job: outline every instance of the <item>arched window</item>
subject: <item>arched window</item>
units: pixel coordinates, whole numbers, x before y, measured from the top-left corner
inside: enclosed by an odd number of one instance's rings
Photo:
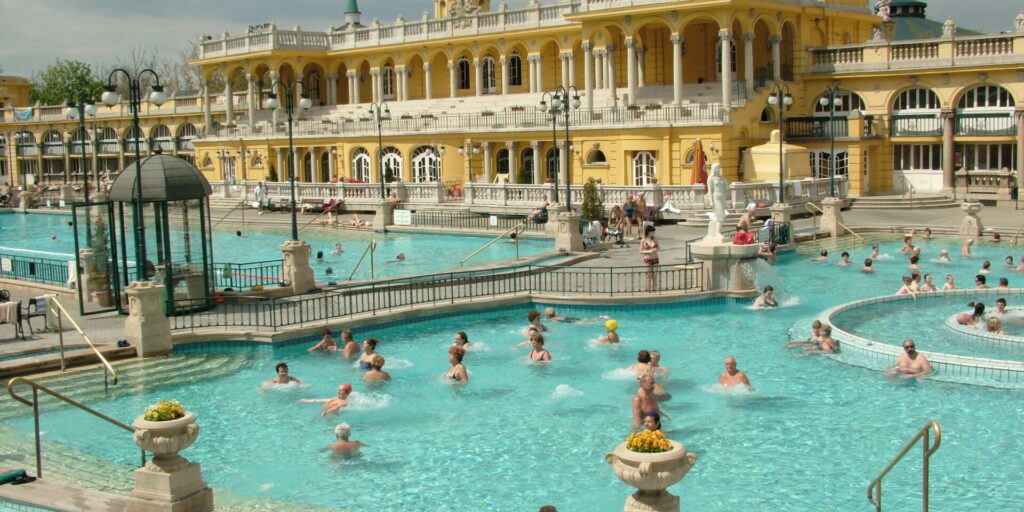
[[[587,165],[607,165],[607,160],[605,154],[601,151],[596,149],[589,153],[586,160]]]
[[[384,99],[389,100],[393,100],[395,96],[394,87],[394,79],[395,75],[393,66],[391,64],[387,64],[382,71],[382,86]]]
[[[435,182],[439,180],[440,176],[440,158],[431,146],[419,146],[412,153],[413,181],[418,183],[427,182]]]
[[[359,147],[354,150],[352,154],[352,175],[351,177],[354,181],[366,183],[370,181],[371,162],[369,153],[366,149]]]
[[[532,148],[525,148],[521,154],[521,159],[519,182],[522,183],[534,183],[534,161]]]
[[[329,173],[330,173],[330,161],[329,163],[330,156],[329,151],[322,151],[320,159],[320,182],[324,183],[329,182],[332,178]]]
[[[496,158],[497,166],[497,174],[503,174],[508,175],[510,169],[509,154],[509,149],[500,149],[497,153]]]
[[[63,134],[59,131],[55,130],[50,130],[44,134],[43,141],[43,155],[48,156],[56,156],[64,154]],[[63,173],[63,167],[59,172]]]
[[[187,123],[178,128],[178,147],[179,151],[189,151],[194,150],[193,140],[198,137],[198,130],[194,124]]]
[[[967,91],[959,98],[955,121],[955,135],[987,136],[992,135],[1011,135],[1015,133],[1016,124],[1013,114],[1015,102],[1009,91],[998,85],[980,85]],[[975,159],[979,163],[978,170],[991,169],[1000,169],[991,165],[995,158],[986,159]]]
[[[692,148],[688,150],[685,156],[683,164],[692,166],[694,162],[695,150]],[[708,156],[706,152],[701,152],[703,153],[704,161],[708,163]]]
[[[488,55],[483,58],[483,93],[492,94],[499,91],[495,83],[495,57]]]
[[[898,94],[893,104],[892,110],[894,114],[907,111],[931,111],[938,112],[941,107],[938,97],[932,90],[925,88],[914,88],[905,90]]]
[[[213,162],[209,155],[207,155],[204,159],[202,165],[202,167],[208,169],[213,168]]]
[[[841,102],[835,106],[835,114],[838,116],[844,116],[853,110],[865,111],[865,104],[859,95],[855,93],[846,91],[839,91],[835,97]],[[831,106],[827,104],[822,106],[820,99],[824,97],[828,98],[828,96],[819,96],[814,103],[814,115],[819,117],[824,116],[829,116],[831,113]]]
[[[514,50],[509,59],[508,71],[509,73],[509,86],[522,86],[522,59],[518,51],[519,50]]]
[[[402,157],[400,151],[396,148],[392,146],[388,146],[383,149],[382,154],[383,156],[381,161],[384,179],[385,182],[400,180],[402,176]]]
[[[547,151],[545,160],[547,171],[546,176],[549,181],[554,182],[559,171],[560,163],[558,152],[555,148],[551,148]]]
[[[639,186],[651,184],[652,180],[656,178],[656,160],[653,154],[647,151],[641,151],[636,153],[632,161],[633,185]]]
[[[766,107],[761,111],[760,123],[770,123],[774,122],[774,115],[772,107]]]
[[[136,142],[138,145],[138,149],[140,153],[144,153],[148,151],[148,146],[142,133],[141,130],[135,127],[131,127],[125,131],[124,142],[124,149],[125,153],[130,153],[133,158],[136,147]]]
[[[983,110],[987,111],[1011,109],[1015,106],[1015,102],[1010,92],[1001,86],[993,85],[980,85],[969,90],[960,97],[957,109],[970,111],[973,110]]]
[[[457,88],[465,90],[470,88],[470,65],[468,59],[462,56],[457,63],[458,69],[458,76],[457,74],[458,81]]]
[[[119,138],[117,133],[112,127],[105,127],[99,135],[99,153],[119,153]]]
[[[305,82],[307,90],[305,91],[312,102],[313,106],[317,106],[321,104],[321,100],[322,96],[321,91],[321,74],[317,71],[313,71]]]
[[[156,147],[163,151],[169,152],[173,150],[172,136],[169,128],[165,125],[157,125],[150,131],[150,137],[153,141]]]

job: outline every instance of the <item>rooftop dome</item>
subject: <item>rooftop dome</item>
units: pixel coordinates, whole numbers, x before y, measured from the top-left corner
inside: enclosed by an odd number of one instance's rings
[[[173,156],[157,154],[141,159],[143,202],[178,201],[203,198],[211,195],[212,189],[205,177],[189,162]],[[132,163],[123,169],[111,187],[109,196],[111,201],[134,202],[137,197],[136,188],[136,164]]]

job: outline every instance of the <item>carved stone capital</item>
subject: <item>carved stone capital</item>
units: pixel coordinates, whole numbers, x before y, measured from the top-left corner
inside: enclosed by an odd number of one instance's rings
[[[637,44],[635,39],[632,38],[628,38],[624,40],[624,42],[625,46],[632,49],[637,47]]]
[[[680,44],[684,41],[684,37],[680,34],[673,34],[670,36],[670,40],[673,44],[677,45]]]
[[[756,38],[754,33],[746,32],[748,33],[743,33],[742,37],[744,41],[752,41]]]
[[[581,43],[581,46],[584,51],[590,53],[593,49],[593,43],[589,42],[585,42]]]

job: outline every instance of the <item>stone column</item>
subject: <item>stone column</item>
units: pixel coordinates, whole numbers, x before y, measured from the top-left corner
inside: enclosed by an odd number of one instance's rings
[[[425,99],[429,100],[433,98],[433,92],[431,76],[431,71],[432,67],[428,64],[424,64],[423,67],[424,75],[425,95]]]
[[[331,147],[329,150],[328,166],[329,180],[336,180],[336,156],[337,152],[335,148]]]
[[[294,91],[293,105],[298,106],[302,96],[305,92],[303,84],[301,81],[304,77],[302,73],[295,73],[294,78],[295,82],[293,87]],[[296,108],[295,112],[301,113],[301,109]]]
[[[210,132],[210,128],[212,124],[212,117],[210,96],[209,83],[205,78],[202,83],[203,106],[204,122],[204,130],[208,135]]]
[[[172,341],[170,324],[164,310],[165,286],[154,281],[135,281],[125,288],[125,292],[128,298],[128,305],[129,313],[124,322],[124,336],[136,349],[138,357],[148,357],[172,353]]]
[[[284,167],[284,148],[278,147],[277,149],[276,147],[277,165],[276,169],[277,173],[277,179],[280,183],[280,181],[285,181],[286,175],[286,171]]]
[[[777,81],[781,80],[781,50],[780,46],[781,42],[781,36],[777,35],[771,35],[768,39],[771,49],[773,67],[772,72],[772,80]]]
[[[625,40],[627,59],[627,81],[628,97],[627,104],[637,105],[638,80],[637,73],[637,62],[636,41],[631,38]]]
[[[732,103],[732,66],[731,47],[733,34],[730,30],[724,29],[719,31],[719,37],[721,56],[721,80],[723,111],[727,113],[730,111]]]
[[[349,103],[354,105],[359,103],[359,94],[358,71],[350,71],[345,74],[349,80]]]
[[[370,69],[371,81],[371,101],[378,104],[381,100],[380,75],[380,69]]]
[[[570,71],[568,62],[569,60],[569,54],[563,52],[560,56],[561,78],[561,84],[563,88],[568,88],[569,84],[569,79]]]
[[[673,34],[670,38],[672,43],[673,61],[673,100],[675,105],[681,105],[683,93],[682,55],[682,50],[683,36],[679,34]]]
[[[645,59],[644,55],[646,50],[643,46],[637,46],[635,50],[636,50],[637,60],[637,76],[638,88],[642,88],[645,87]]]
[[[283,255],[282,280],[291,287],[293,294],[306,293],[315,287],[314,275],[309,265],[309,259],[311,252],[311,246],[305,242],[289,240],[280,245]]]
[[[753,42],[755,35],[749,32],[743,34],[742,37],[744,41],[744,75],[745,75],[747,98],[751,98],[753,96],[754,88],[754,82],[753,77],[754,73],[753,62]]]
[[[500,63],[502,76],[501,95],[507,95],[508,93],[509,85],[510,81],[509,74],[509,66],[508,61],[505,57],[501,57],[499,61]]]
[[[311,147],[308,151],[310,155],[311,166],[310,173],[310,183],[319,183],[322,170],[320,167],[320,161],[319,156],[321,149],[316,147]]]
[[[543,92],[545,88],[543,78],[543,56],[541,55],[534,56],[535,60],[536,76],[536,90],[533,92]]]
[[[456,73],[457,71],[457,67],[453,61],[449,61],[448,65],[449,71],[450,95],[451,98],[455,98],[457,89],[457,77]]]
[[[569,75],[568,84],[571,88],[576,86],[575,77],[575,52],[569,52],[567,61],[568,65]]]
[[[615,45],[610,45],[606,48],[607,56],[607,71],[606,75],[607,79],[607,88],[611,89],[613,93],[613,103],[617,102],[617,86],[615,65],[615,55],[617,48]]]
[[[225,77],[224,97],[226,117],[226,124],[230,125],[234,123],[234,108],[232,84],[231,77]]]
[[[1017,167],[1016,186],[1019,199],[1019,193],[1021,188],[1022,180],[1024,180],[1024,109],[1019,105],[1015,113],[1017,121]]]
[[[379,200],[375,207],[375,214],[373,222],[373,229],[376,231],[381,231],[386,230],[387,226],[393,224],[393,215],[392,204],[387,200]],[[440,187],[441,183],[442,182],[438,182]]]
[[[283,107],[284,101],[280,87],[275,85],[271,85],[271,92],[281,99],[279,108],[273,109],[271,113],[272,119],[271,119],[273,130],[276,130],[280,120],[280,112]],[[271,71],[269,74],[271,84],[275,84],[279,78],[276,72]]]
[[[568,211],[559,211],[555,216],[556,227],[555,246],[555,251],[576,252],[583,251],[584,247],[582,237],[579,226],[579,215]]]
[[[474,69],[475,91],[475,96],[481,96],[483,93],[483,69],[482,62],[478,59],[474,59],[473,62]]]
[[[482,149],[484,172],[484,183],[491,183],[493,180],[491,150],[491,142],[483,142],[481,145]]]
[[[543,170],[541,163],[540,148],[540,143],[537,141],[532,141],[530,145],[531,145],[533,156],[533,176],[534,184],[542,184],[544,181],[542,176]]]
[[[254,127],[259,93],[258,89],[258,85],[256,82],[256,77],[251,73],[246,75],[248,86],[248,125],[251,130]]]
[[[509,154],[509,173],[508,175],[509,183],[517,183],[518,179],[517,171],[518,161],[518,156],[516,153],[515,143],[511,141],[504,143]]]
[[[954,111],[950,109],[945,109],[941,112],[940,116],[943,121],[943,151],[942,156],[943,180],[943,191],[953,191],[955,186],[954,165],[955,147],[954,142],[955,118]]]
[[[401,69],[402,85],[401,89],[402,95],[402,100],[407,102],[410,98],[409,93],[409,81],[411,74],[411,70],[403,66]]]
[[[586,97],[586,110],[593,110],[594,103],[593,100],[594,85],[593,46],[589,41],[581,44],[584,51],[584,93]]]
[[[178,454],[194,443],[199,434],[199,427],[195,422],[196,416],[189,411],[181,418],[164,421],[146,421],[141,414],[132,423],[136,429],[133,435],[134,442],[145,451],[154,453],[154,457],[141,468],[134,471],[135,484],[131,497],[126,502],[128,512],[210,512],[214,510],[213,492],[202,479],[200,464],[191,462]]]
[[[334,105],[338,104],[337,91],[337,81],[340,75],[336,74],[328,74],[326,76],[328,88],[328,105]]]

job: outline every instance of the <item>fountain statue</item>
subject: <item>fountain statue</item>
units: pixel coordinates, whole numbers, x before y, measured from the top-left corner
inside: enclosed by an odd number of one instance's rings
[[[720,242],[723,240],[722,229],[727,215],[726,208],[729,195],[729,186],[727,181],[721,174],[721,168],[720,164],[716,163],[712,165],[712,172],[707,181],[708,191],[711,200],[712,212],[713,217],[710,222],[708,228],[708,232],[704,240],[709,241]]]

